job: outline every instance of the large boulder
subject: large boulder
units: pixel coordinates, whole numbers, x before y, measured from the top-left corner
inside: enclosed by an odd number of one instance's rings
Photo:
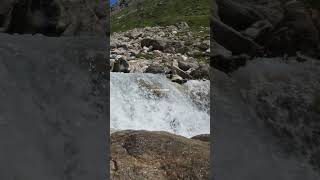
[[[211,19],[211,21],[212,29],[211,27],[212,34],[216,42],[217,42],[230,51],[235,54],[240,54],[244,53],[251,54],[255,54],[259,53],[262,49],[263,48],[252,40],[242,35],[242,34],[231,27],[216,19]]]
[[[206,64],[200,64],[200,66],[196,69],[192,71],[191,71],[190,75],[194,78],[199,79],[209,79],[210,66]]]
[[[145,73],[161,74],[163,74],[165,73],[165,68],[158,64],[151,64],[150,67],[149,65],[145,71]]]
[[[262,19],[263,18],[261,14],[257,11],[255,9],[232,0],[217,0],[218,8],[218,13],[221,20],[221,21],[237,30],[241,30],[245,29],[252,24],[257,21]]]
[[[273,32],[269,36],[264,39],[265,46],[270,50],[273,55],[280,55],[286,53],[290,55],[295,55],[297,51],[301,51],[312,55],[314,51],[316,51],[319,41],[319,33],[308,10],[307,9],[304,4],[298,1],[290,1],[285,4],[285,17]]]
[[[213,57],[212,56],[211,66],[217,69],[226,73],[229,73],[234,71],[241,67],[246,65],[246,63],[249,59],[249,57],[247,55],[243,54],[236,56],[229,56],[217,55]]]
[[[32,0],[28,1],[22,0],[5,0],[0,2],[0,30],[3,32],[24,34],[28,33],[32,34],[39,33],[50,36],[71,36],[85,34],[97,34],[106,36],[108,29],[107,19],[108,13],[108,1],[98,1],[88,0],[84,1],[80,0],[53,0],[55,1],[47,0]]]
[[[153,38],[155,39],[150,38],[146,38],[140,41],[141,47],[152,47],[152,50],[158,50],[160,51],[172,53],[176,52],[185,51],[183,42],[179,41],[170,40],[164,39],[159,39]]]
[[[114,61],[112,71],[115,72],[121,72],[128,73],[129,71],[129,63],[122,57],[119,58]]]
[[[250,1],[249,7],[254,8],[254,9],[262,15],[263,19],[268,21],[274,26],[278,25],[282,20],[284,17],[284,13],[283,2],[279,0],[270,0],[266,1],[262,0],[259,0],[255,1]],[[244,0],[247,1],[248,3],[248,0]]]
[[[244,35],[258,42],[260,41],[258,40],[264,39],[273,28],[272,24],[269,21],[265,20],[260,20],[262,21],[258,21],[253,24],[241,33]]]
[[[211,6],[209,7],[211,7],[210,11],[211,9],[211,14],[212,14],[211,18],[221,19],[220,18],[218,14],[218,6],[216,0],[212,0],[214,1],[211,1]]]
[[[166,49],[167,43],[165,40],[161,39],[154,39],[146,38],[140,41],[142,49],[144,47],[148,47],[152,46],[153,50],[157,50],[164,51],[165,47]]]
[[[175,135],[165,132],[133,131],[128,130],[126,131],[119,131],[111,134],[111,156],[110,165],[111,179],[115,180],[132,179],[155,179],[159,180],[178,179],[190,179],[197,180],[204,179],[209,179],[209,157],[210,151],[209,144],[210,143],[194,139],[189,139],[181,136]]]

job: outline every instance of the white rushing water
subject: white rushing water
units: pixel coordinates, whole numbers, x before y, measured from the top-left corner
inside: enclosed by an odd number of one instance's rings
[[[118,130],[132,129],[137,130],[166,131],[188,137],[200,134],[210,134],[209,100],[209,81],[190,81],[182,86],[168,80],[164,75],[154,74],[146,74],[132,73],[128,74],[122,73],[111,73],[110,101],[111,117],[111,128]]]

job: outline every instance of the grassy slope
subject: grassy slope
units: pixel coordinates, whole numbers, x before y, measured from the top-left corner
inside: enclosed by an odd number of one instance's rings
[[[111,32],[120,31],[125,31],[137,27],[142,27],[160,25],[170,25],[179,22],[184,21],[188,23],[195,31],[201,26],[209,27],[209,14],[210,0],[145,0],[140,7],[142,10],[137,11],[138,5],[134,4],[111,17]],[[159,3],[162,2],[162,4]]]

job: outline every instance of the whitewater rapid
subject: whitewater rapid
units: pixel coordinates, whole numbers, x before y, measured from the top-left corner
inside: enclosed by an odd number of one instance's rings
[[[164,75],[140,73],[111,73],[110,93],[111,123],[111,127],[112,131],[117,130],[125,130],[129,129],[138,130],[165,131],[188,137],[200,134],[210,134],[209,102],[209,91],[210,87],[209,81],[200,81],[192,80],[183,85],[176,84],[168,80]]]

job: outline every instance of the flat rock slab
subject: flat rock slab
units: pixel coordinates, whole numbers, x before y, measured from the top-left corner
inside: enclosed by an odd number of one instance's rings
[[[46,180],[76,179],[81,180],[90,179],[95,180],[106,179],[107,157],[106,147],[108,134],[107,129],[108,116],[107,114],[108,74],[90,72],[90,64],[95,61],[96,55],[106,50],[106,39],[97,37],[59,38],[50,38],[39,35],[32,36],[28,35],[20,35],[14,36],[6,34],[0,34],[0,153],[0,179],[31,180],[41,179]]]
[[[165,132],[145,131],[137,131],[128,130],[124,131],[118,131],[111,134],[111,159],[110,163],[111,171],[111,178],[114,180],[141,179],[173,180],[180,179],[205,180],[209,179],[209,170],[210,164],[209,159],[210,153],[209,142],[205,142],[200,140],[187,138]]]

